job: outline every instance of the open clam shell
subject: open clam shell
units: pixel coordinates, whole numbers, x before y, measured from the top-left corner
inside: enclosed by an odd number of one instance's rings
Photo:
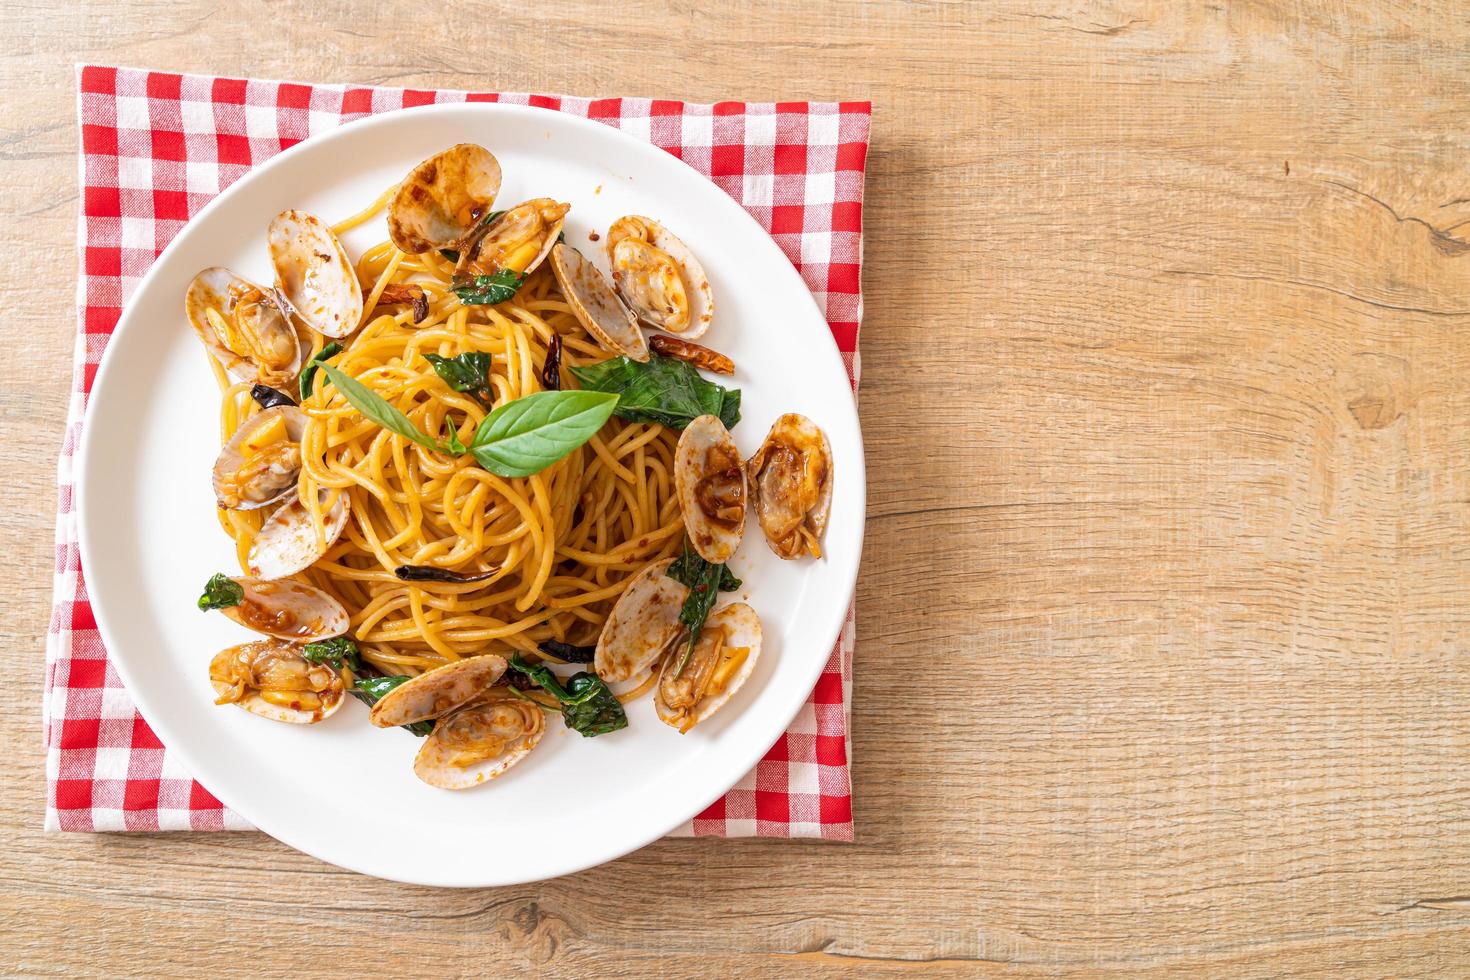
[[[357,329],[362,318],[364,299],[355,271],[340,242],[330,228],[315,215],[300,210],[286,210],[277,215],[268,228],[268,243],[280,293],[290,307],[303,322],[327,337],[344,337]]]
[[[689,593],[688,587],[665,574],[674,559],[666,559],[650,565],[632,579],[611,612],[599,637],[594,658],[595,673],[607,683],[616,683],[645,676],[670,644],[684,630],[677,617]]]
[[[536,704],[510,696],[491,695],[441,717],[417,754],[414,765],[415,774],[426,783],[445,790],[470,788],[495,778],[525,757],[539,742],[545,730],[544,711]]]
[[[745,603],[732,603],[713,612],[707,620],[693,653],[681,672],[677,670],[684,649],[680,644],[666,656],[655,692],[655,708],[660,720],[684,732],[708,718],[725,705],[751,674],[761,651],[762,631],[758,615]]]
[[[296,581],[268,581],[240,575],[232,579],[243,588],[243,597],[239,605],[222,607],[221,611],[229,618],[251,630],[277,639],[299,642],[314,642],[346,634],[349,627],[349,614],[337,600],[322,590]]]
[[[702,558],[713,563],[726,563],[734,553],[742,538],[746,516],[747,480],[743,461],[732,437],[718,417],[706,414],[695,419],[682,431],[676,450],[674,464],[675,485],[690,541]]]
[[[404,253],[417,254],[440,248],[454,248],[478,228],[484,216],[490,213],[501,186],[501,167],[491,151],[475,144],[464,143],[456,145],[422,162],[401,182],[388,207],[388,226],[391,239]]]
[[[455,270],[455,281],[470,281],[479,275],[492,274],[505,268],[524,277],[534,272],[549,255],[563,229],[569,206],[550,198],[537,198],[523,203],[505,212],[469,238],[462,244]]]
[[[247,570],[253,577],[266,580],[280,579],[300,572],[322,557],[341,534],[346,525],[350,509],[349,498],[345,492],[338,494],[335,502],[324,516],[325,542],[319,541],[309,512],[298,498],[290,500],[279,508],[268,518],[252,544],[247,556]]]
[[[280,500],[295,490],[301,468],[300,445],[307,422],[306,416],[294,406],[279,406],[258,413],[244,422],[220,452],[211,475],[218,505],[227,509],[250,510],[262,508]]]
[[[306,662],[300,645],[273,639],[252,642],[224,649],[212,659],[209,669],[211,683],[218,696],[217,704],[233,703],[253,714],[275,721],[294,724],[312,724],[330,716],[338,710],[345,699],[345,687],[341,674],[333,668]]]
[[[211,267],[197,274],[186,291],[185,308],[190,324],[207,350],[234,379],[277,387],[288,386],[296,377],[302,365],[301,342],[276,293],[243,278],[222,267]]]
[[[646,340],[633,315],[618,298],[604,275],[575,248],[561,242],[551,250],[551,267],[562,290],[579,321],[605,349],[641,362],[647,362],[650,356]]]
[[[824,432],[807,418],[798,414],[785,414],[776,420],[759,450],[746,464],[749,491],[760,525],[773,552],[783,559],[794,559],[806,554],[821,557],[820,540],[827,524],[832,500],[833,466],[831,446]]]
[[[699,261],[682,241],[656,220],[631,214],[617,220],[608,230],[607,245],[614,285],[619,295],[639,320],[651,327],[689,339],[697,338],[707,331],[713,318],[714,304],[709,279]]]
[[[393,727],[411,724],[442,716],[465,704],[486,691],[499,679],[506,669],[507,662],[498,655],[483,655],[452,662],[425,672],[393,689],[373,706],[370,712],[370,721],[377,727]]]

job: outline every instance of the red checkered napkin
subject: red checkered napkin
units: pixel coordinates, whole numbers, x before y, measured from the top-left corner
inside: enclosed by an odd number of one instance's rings
[[[44,722],[48,777],[47,828],[74,831],[250,829],[185,772],[140,717],[107,658],[88,600],[77,544],[72,461],[95,371],[125,303],[154,260],[190,217],[250,168],[303,139],[371,114],[436,102],[499,101],[540,106],[596,120],[658,145],[711,179],[766,227],[803,276],[829,321],[855,387],[858,375],[862,196],[870,114],[869,103],[692,103],[621,98],[602,99],[296,84],[84,66],[78,70],[81,147],[80,274],[74,384],[60,462],[54,609],[48,638]],[[852,611],[815,689],[786,734],[734,789],[678,831],[679,835],[853,838],[847,744],[854,635]]]

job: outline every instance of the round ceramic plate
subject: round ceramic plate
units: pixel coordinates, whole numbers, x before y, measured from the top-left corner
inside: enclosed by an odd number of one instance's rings
[[[110,657],[146,720],[183,766],[218,798],[263,831],[304,852],[355,871],[409,882],[458,887],[513,884],[565,874],[619,857],[677,828],[723,794],[775,743],[811,690],[836,640],[855,584],[863,531],[865,492],[862,445],[854,401],[828,327],[797,272],[756,221],[726,195],[675,157],[609,127],[548,110],[502,105],[447,105],[406,110],[352,123],[283,152],[230,187],[181,231],[139,286],[111,340],[91,396],[79,461],[80,541],[92,604]],[[661,218],[701,258],[716,296],[717,318],[703,341],[734,358],[744,417],[733,433],[742,455],[750,456],[780,413],[803,413],[826,429],[834,451],[835,486],[824,559],[787,562],[774,558],[753,521],[732,564],[764,625],[764,648],[756,672],[721,713],[685,736],[656,720],[650,697],[629,706],[630,728],[609,736],[585,739],[554,720],[533,755],[495,782],[464,792],[436,791],[411,773],[419,740],[406,732],[374,730],[355,701],[318,726],[287,726],[214,704],[206,667],[214,652],[252,637],[225,617],[200,613],[194,602],[211,573],[236,569],[233,547],[217,523],[208,474],[218,450],[217,387],[182,309],[186,286],[198,270],[220,264],[256,281],[270,282],[265,227],[279,210],[300,207],[334,222],[356,212],[433,152],[466,140],[492,148],[504,168],[503,202],[548,195],[572,203],[566,238],[606,265],[588,237],[625,213]],[[387,236],[382,218],[344,236],[351,257]]]

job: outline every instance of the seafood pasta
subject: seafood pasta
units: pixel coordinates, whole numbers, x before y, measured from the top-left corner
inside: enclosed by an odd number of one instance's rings
[[[715,307],[707,277],[689,249],[656,219],[621,217],[603,235],[610,278],[562,234],[571,204],[541,197],[496,211],[501,166],[487,149],[463,143],[426,160],[368,208],[333,227],[306,211],[286,211],[272,219],[267,236],[276,283],[262,287],[220,267],[203,270],[189,287],[185,310],[220,383],[222,448],[212,475],[222,529],[234,540],[242,575],[215,574],[198,601],[262,636],[216,654],[208,670],[219,700],[277,721],[312,724],[335,714],[349,695],[370,705],[369,721],[424,737],[414,770],[432,785],[463,789],[494,777],[531,752],[552,713],[586,737],[608,734],[628,725],[622,703],[652,690],[658,718],[684,733],[727,703],[753,670],[761,648],[760,619],[748,605],[718,601],[741,583],[729,567],[752,507],[769,546],[783,559],[819,558],[831,495],[832,453],[822,430],[801,416],[783,415],[747,464],[728,431],[739,421],[740,393],[700,373],[734,374],[733,362],[695,340],[712,327]],[[336,234],[385,214],[390,237],[352,259]]]

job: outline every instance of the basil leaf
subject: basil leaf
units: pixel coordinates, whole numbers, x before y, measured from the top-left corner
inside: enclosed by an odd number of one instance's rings
[[[513,297],[518,289],[525,282],[525,277],[511,269],[501,269],[492,274],[476,276],[470,283],[453,286],[453,290],[463,305],[491,305],[507,301]]]
[[[371,697],[374,704],[400,685],[407,682],[411,678],[401,675],[394,676],[359,677],[354,680],[354,689],[358,692]]]
[[[197,603],[200,610],[208,611],[241,605],[244,597],[244,588],[237,582],[220,572],[209,579]]]
[[[717,586],[719,591],[735,591],[743,585],[742,580],[735,576],[725,564],[711,564],[690,547],[690,543],[685,539],[683,552],[671,564],[665,575],[691,588],[703,581],[710,575],[709,569],[716,568],[720,570]]]
[[[462,455],[466,453],[467,449],[460,439],[457,428],[450,419],[446,416],[445,420],[446,426],[446,444],[451,452],[456,455]]]
[[[302,655],[308,662],[327,665],[340,669],[346,667],[356,672],[361,670],[358,648],[353,640],[344,636],[337,636],[326,640],[308,643],[304,647]]]
[[[395,688],[410,680],[408,676],[360,676],[355,678],[353,686],[349,693],[370,708]],[[407,725],[400,726],[420,737],[426,736],[432,732],[434,725],[432,719]]]
[[[343,348],[341,344],[334,341],[328,344],[309,361],[300,374],[299,383],[299,392],[300,398],[303,402],[311,395],[314,380],[319,366],[326,360],[341,352]]]
[[[502,477],[524,477],[540,472],[582,445],[601,428],[618,404],[617,394],[583,391],[542,391],[511,401],[494,410],[481,421],[470,444],[470,451],[483,468]]]
[[[658,423],[674,429],[683,429],[695,418],[705,414],[718,416],[729,430],[739,422],[740,392],[706,380],[691,365],[678,359],[651,354],[649,361],[641,363],[624,356],[615,357],[598,363],[569,369],[585,390],[619,393],[620,399],[615,415],[630,421]]]
[[[593,737],[626,728],[628,721],[623,706],[603,680],[592,673],[581,671],[569,678],[565,688],[573,700],[562,704],[564,724],[586,737]]]
[[[491,363],[491,355],[483,352],[464,352],[453,358],[447,358],[434,354],[424,355],[440,378],[455,391],[469,394],[487,408],[493,401],[493,391],[488,380]]]
[[[687,586],[691,591],[679,613],[679,620],[689,631],[688,645],[675,673],[676,678],[685,667],[697,644],[701,632],[720,591],[733,591],[743,584],[724,564],[710,563],[693,550],[686,538],[683,552],[670,566],[665,575]]]
[[[564,724],[586,737],[593,737],[626,728],[628,723],[622,704],[603,681],[594,674],[582,671],[570,676],[564,686],[552,671],[543,665],[531,665],[517,652],[508,663],[510,667],[534,680],[560,703]]]
[[[366,418],[399,435],[423,447],[443,453],[449,452],[446,447],[420,430],[401,412],[360,382],[323,362],[320,367],[349,403]]]
[[[722,397],[720,409],[717,414],[727,430],[733,428],[740,420],[741,391],[737,389],[722,389]]]

